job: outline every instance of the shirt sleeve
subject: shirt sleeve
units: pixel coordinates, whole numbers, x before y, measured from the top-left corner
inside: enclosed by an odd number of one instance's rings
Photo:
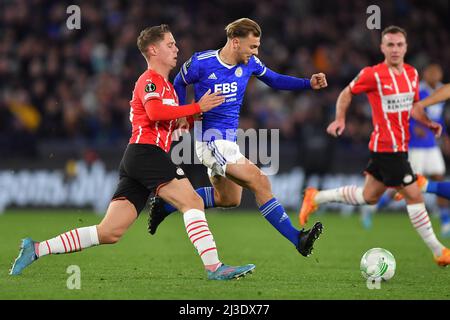
[[[139,82],[137,83],[136,92],[143,105],[150,100],[158,100],[162,101],[163,92],[165,89],[161,79],[154,77],[148,76],[150,77],[145,77],[141,78]]]
[[[376,86],[375,76],[372,67],[367,67],[363,69],[360,72],[350,84],[350,87],[351,93],[355,95],[366,92],[369,92],[377,89]]]
[[[157,100],[150,100],[145,106],[145,110],[150,120],[155,121],[174,120],[180,118],[194,115],[201,112],[200,105],[197,103],[175,107],[173,106],[164,105],[161,101]]]
[[[252,68],[253,66],[252,74],[258,77],[259,77],[263,76],[266,72],[267,69],[265,65],[260,59],[255,56],[253,56],[251,57],[252,63]]]
[[[179,74],[181,78],[186,85],[192,84],[198,81],[199,79],[199,63],[197,59],[197,54],[194,54],[194,55],[184,63],[180,69],[180,70]]]
[[[196,114],[201,112],[200,107],[197,103],[175,107],[170,105],[163,105],[163,95],[165,90],[164,81],[162,78],[156,77],[143,77],[137,84],[137,93],[141,101],[150,120],[157,121],[172,120],[187,116]]]
[[[294,90],[311,89],[310,79],[291,77],[292,76],[282,75],[277,73],[266,67],[265,74],[257,78],[262,81],[272,88],[279,90]]]

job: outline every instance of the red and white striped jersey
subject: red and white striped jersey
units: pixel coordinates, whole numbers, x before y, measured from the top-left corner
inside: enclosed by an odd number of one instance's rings
[[[364,68],[354,80],[350,84],[350,91],[354,94],[366,93],[372,109],[372,121],[374,129],[372,133],[369,145],[369,149],[374,152],[407,152],[410,137],[409,130],[409,119],[413,103],[419,100],[419,78],[417,70],[408,64],[404,64],[403,72],[398,75],[384,62],[377,65]]]
[[[145,108],[145,104],[149,101],[154,99],[159,100],[165,105],[174,106],[178,106],[178,97],[171,83],[164,78],[163,76],[152,70],[148,69],[140,76],[135,85],[132,98],[130,102],[130,120],[132,124],[132,135],[129,141],[130,144],[136,143],[145,144],[153,144],[168,152],[170,148],[172,140],[172,133],[178,120],[166,120],[154,121],[150,120]]]

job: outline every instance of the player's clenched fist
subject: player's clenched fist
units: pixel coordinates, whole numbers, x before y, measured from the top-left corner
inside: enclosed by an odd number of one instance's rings
[[[204,112],[208,111],[220,105],[225,102],[225,98],[221,93],[223,92],[219,91],[215,92],[211,94],[211,89],[207,89],[209,90],[202,96],[198,103],[200,106],[201,111]]]
[[[319,73],[317,74],[313,74],[310,80],[311,87],[316,90],[319,89],[326,88],[328,84],[327,85],[326,75],[323,73]]]

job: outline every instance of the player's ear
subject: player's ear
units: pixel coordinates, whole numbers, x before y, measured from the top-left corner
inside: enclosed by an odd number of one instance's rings
[[[157,54],[157,49],[155,45],[154,44],[150,44],[148,47],[147,54],[148,52],[148,56],[156,56]]]
[[[234,37],[236,38],[231,39],[231,41],[233,49],[238,49],[240,45],[240,41],[238,37]]]

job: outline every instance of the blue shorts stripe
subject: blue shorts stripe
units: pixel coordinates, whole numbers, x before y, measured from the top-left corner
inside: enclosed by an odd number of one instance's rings
[[[211,141],[215,148],[216,152],[219,156],[219,157],[223,159],[224,162],[223,165],[226,164],[227,161],[226,160],[225,156],[220,153],[219,149],[216,144],[215,141],[216,140],[213,140]]]
[[[216,159],[218,163],[222,166],[226,164],[226,159],[222,156],[218,150],[217,145],[213,142],[215,141],[209,141],[207,144],[208,148],[211,150],[213,155]]]

